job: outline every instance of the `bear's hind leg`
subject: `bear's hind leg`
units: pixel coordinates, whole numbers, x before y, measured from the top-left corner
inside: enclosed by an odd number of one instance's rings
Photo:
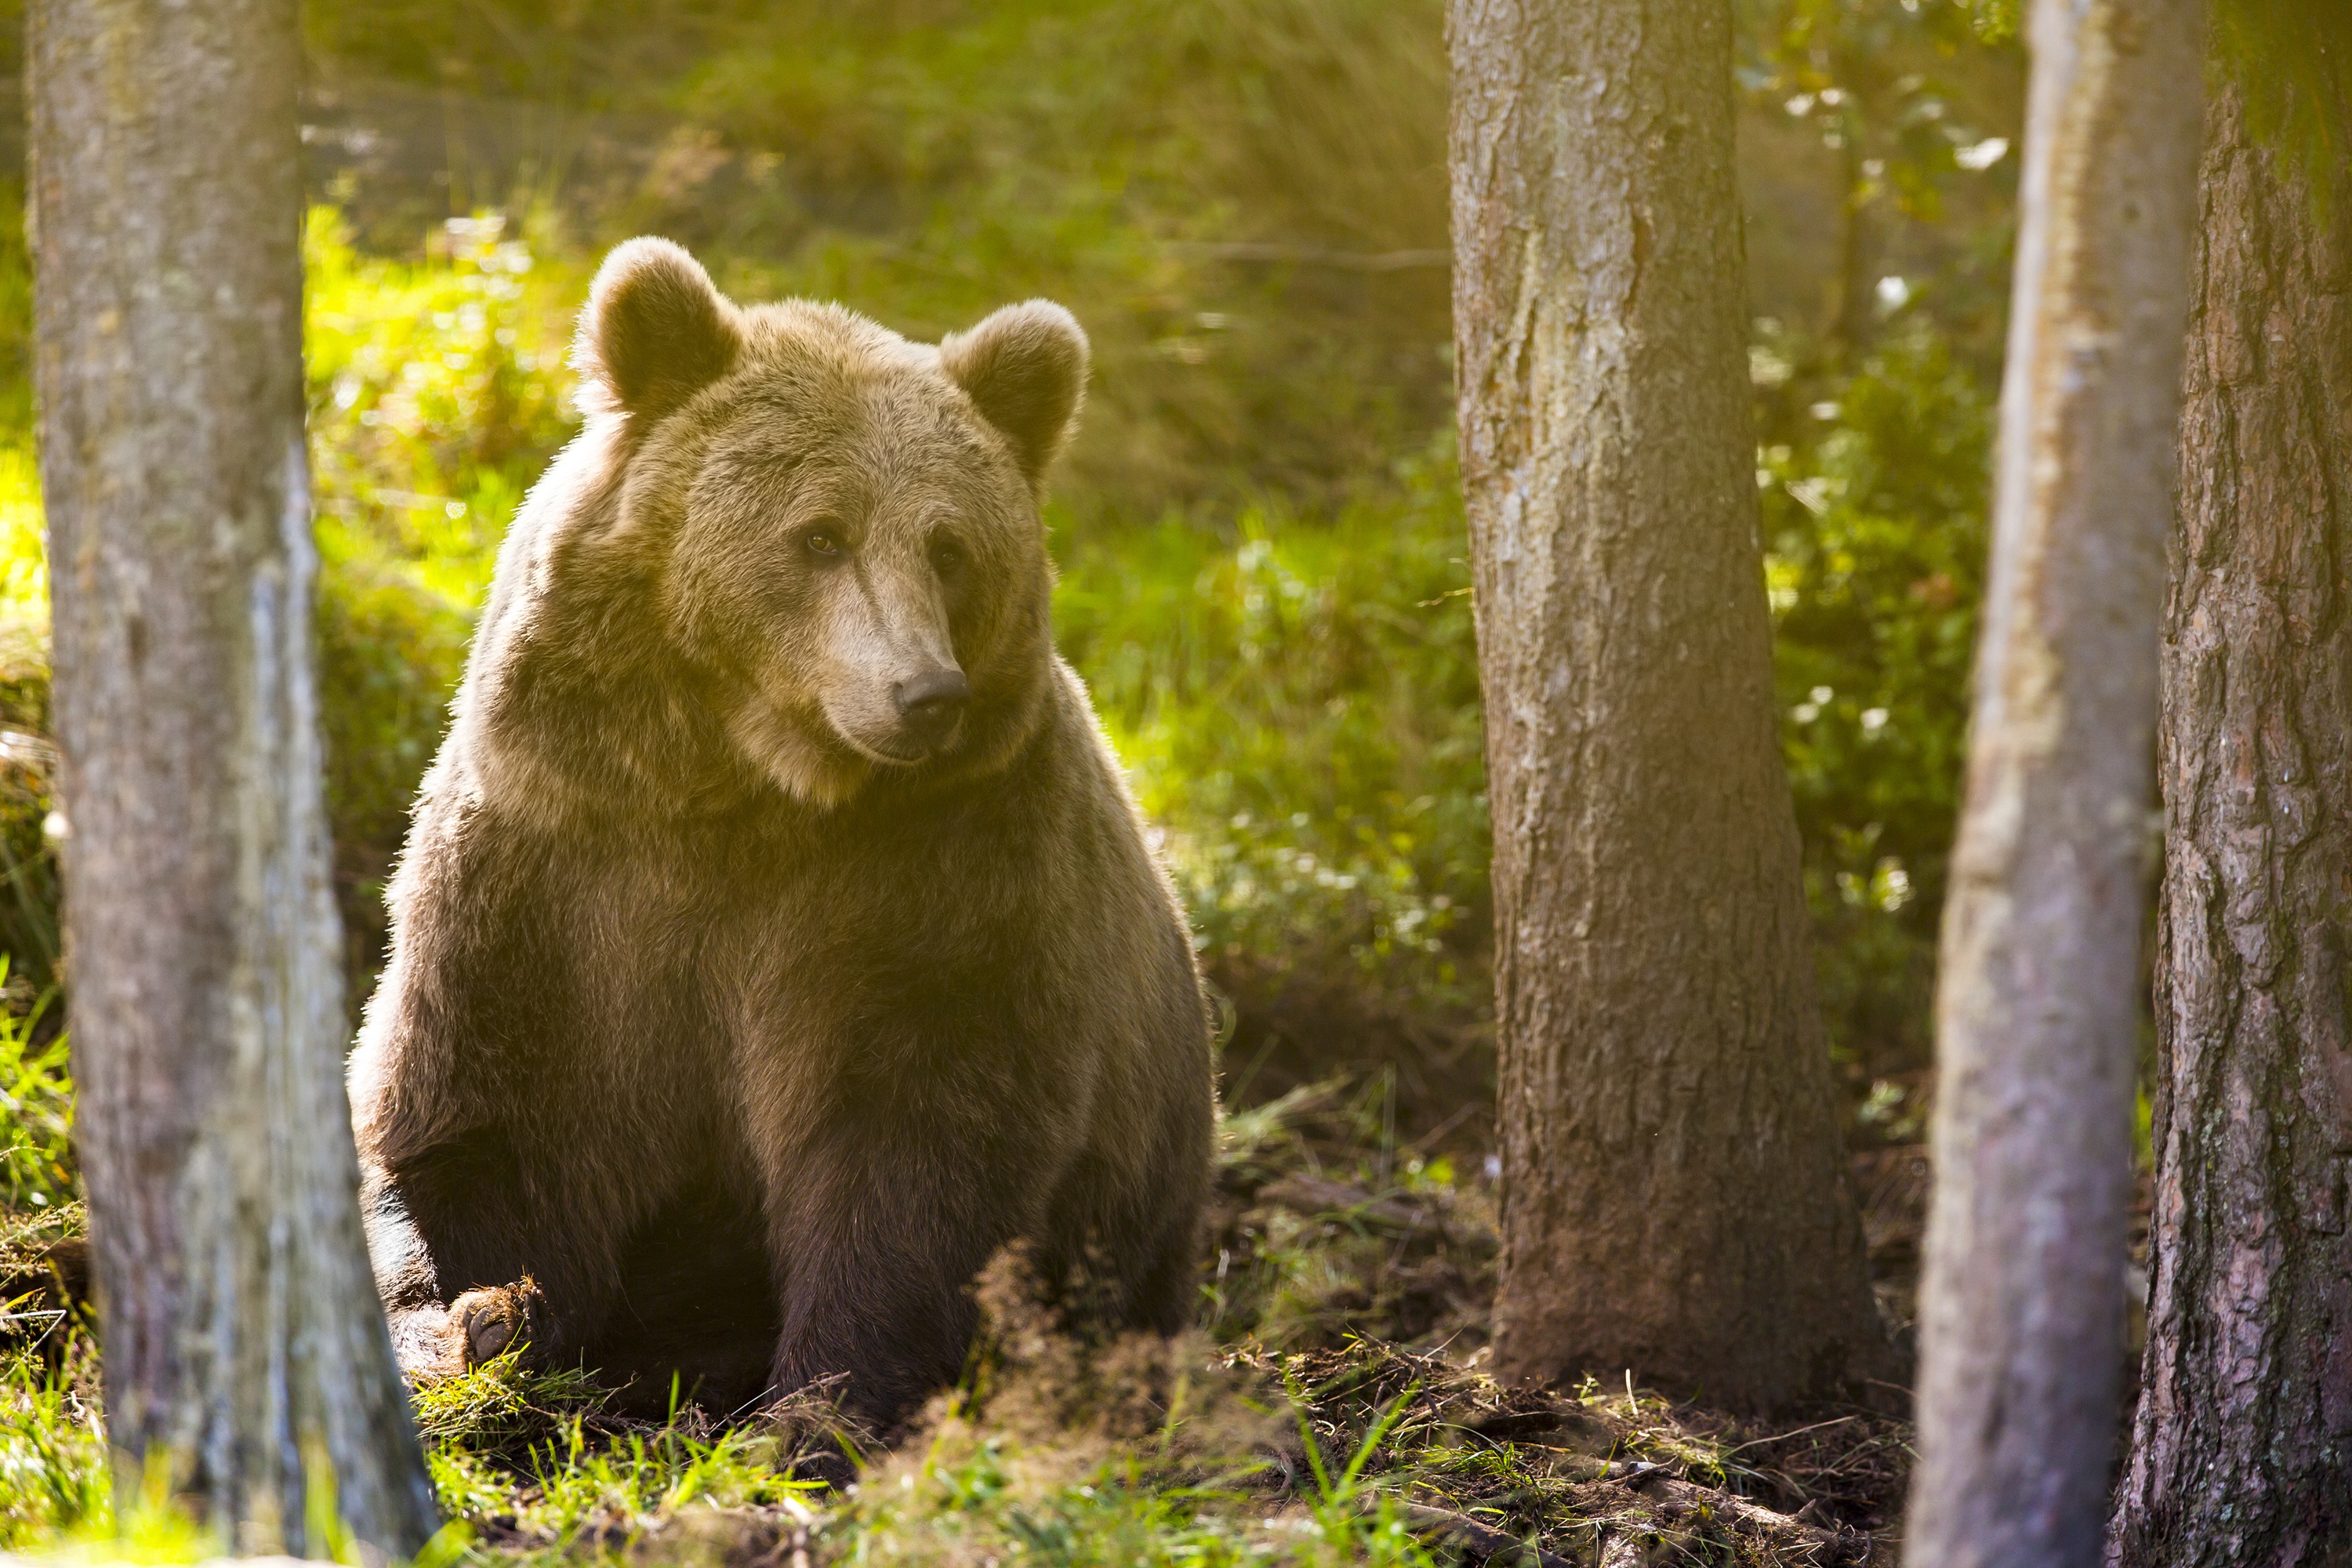
[[[1162,1237],[1143,1258],[1140,1271],[1130,1277],[1124,1304],[1124,1326],[1133,1330],[1147,1331],[1170,1338],[1192,1323],[1201,1293],[1192,1225],[1187,1225]]]
[[[781,1323],[769,1393],[780,1396],[824,1379],[841,1377],[839,1402],[852,1414],[887,1431],[915,1410],[926,1396],[952,1384],[963,1369],[979,1316],[971,1284],[1001,1247],[1021,1233],[1027,1151],[1016,1138],[974,1146],[870,1124],[835,1127],[807,1148],[805,1159],[788,1178],[779,1172],[767,1194],[767,1221],[781,1297]],[[899,1152],[922,1148],[923,1157],[910,1161]]]
[[[1093,1330],[1149,1331],[1170,1337],[1192,1323],[1201,1299],[1198,1274],[1200,1203],[1197,1184],[1175,1184],[1171,1190],[1134,1189],[1106,1161],[1082,1160],[1060,1186],[1047,1227],[1041,1281],[1057,1292],[1073,1317]]]

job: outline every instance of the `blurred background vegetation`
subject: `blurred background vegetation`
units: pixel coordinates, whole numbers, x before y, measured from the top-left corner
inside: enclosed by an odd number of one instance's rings
[[[381,959],[383,889],[415,782],[435,749],[499,536],[533,477],[571,433],[569,326],[602,247],[647,230],[688,243],[740,298],[822,294],[928,339],[1033,293],[1067,302],[1097,344],[1088,418],[1050,504],[1060,629],[1175,867],[1227,1019],[1227,1094],[1253,1101],[1341,1068],[1384,1077],[1404,1123],[1478,1130],[1489,1094],[1486,837],[1472,610],[1450,430],[1444,73],[1440,0],[310,0],[310,387],[324,587],[320,616],[338,876],[359,988]],[[1958,776],[2007,268],[2022,57],[1961,0],[1739,0],[1742,185],[1748,210],[1759,497],[1782,700],[1830,1030],[1862,1144],[1917,1137],[1933,950]],[[29,289],[16,187],[0,194],[0,936],[19,1019],[60,979],[47,782],[46,589],[29,429]],[[9,1037],[28,1084],[62,1084],[51,1009]],[[0,114],[0,175],[21,180],[21,112]]]

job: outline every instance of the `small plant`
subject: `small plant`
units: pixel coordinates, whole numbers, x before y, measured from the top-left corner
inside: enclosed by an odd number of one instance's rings
[[[1416,1381],[1390,1401],[1374,1419],[1337,1479],[1332,1476],[1315,1426],[1311,1405],[1299,1389],[1294,1374],[1286,1368],[1286,1382],[1294,1407],[1299,1436],[1318,1491],[1309,1507],[1323,1539],[1337,1547],[1354,1547],[1353,1561],[1421,1564],[1432,1562],[1427,1552],[1407,1530],[1392,1489],[1366,1484],[1366,1468],[1406,1415],[1423,1385]]]
[[[110,1460],[100,1410],[96,1345],[85,1328],[58,1312],[44,1312],[25,1301],[6,1303],[8,1344],[0,1353],[0,1549],[15,1551],[67,1536],[110,1531],[114,1517],[110,1496]]]
[[[55,998],[52,993],[42,995],[25,1012],[0,1006],[0,1205],[12,1215],[44,1210],[58,1212],[79,1199],[79,1178],[70,1142],[74,1097],[66,1034],[42,1027]],[[11,959],[0,952],[0,993],[4,993]]]

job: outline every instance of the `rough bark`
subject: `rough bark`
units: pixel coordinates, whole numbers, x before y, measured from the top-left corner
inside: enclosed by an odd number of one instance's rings
[[[1769,1407],[1851,1388],[1885,1350],[1841,1149],[1813,985],[1799,851],[1772,693],[1745,355],[1744,261],[1734,180],[1731,10],[1717,0],[1456,0],[1450,11],[1455,343],[1462,469],[1470,521],[1495,839],[1503,1186],[1497,1369],[1513,1379],[1634,1375],[1735,1406]]]
[[[1968,778],[1944,922],[1937,1007],[1937,1173],[1922,1290],[1918,1465],[1914,1477],[1906,1561],[1918,1568],[2095,1563],[2117,1422],[2140,945],[2153,833],[2150,809],[2158,635],[2199,119],[2201,34],[2200,0],[2035,0],[2021,216],[1996,475],[1992,566],[1977,677]]]
[[[331,1520],[382,1551],[412,1553],[434,1527],[432,1500],[364,1253],[341,1062],[345,1031],[327,861],[308,616],[313,567],[302,422],[297,10],[289,0],[40,0],[29,23],[39,431],[54,601],[54,682],[68,837],[64,860],[78,1141],[92,1218],[109,1425],[121,1496],[161,1458],[178,1493],[245,1551],[327,1551]]]
[[[2159,898],[2157,1184],[2148,1333],[2132,1458],[2116,1510],[2114,1556],[2134,1568],[2352,1563],[2352,175],[2341,165],[2300,170],[2249,138],[2239,94],[2219,94],[2208,120],[2193,311],[2183,384],[2180,513],[2164,631],[2159,775],[2168,808],[2166,875]]]

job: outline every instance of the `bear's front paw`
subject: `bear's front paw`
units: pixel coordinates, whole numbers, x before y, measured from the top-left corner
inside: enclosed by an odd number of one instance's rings
[[[448,1309],[447,1324],[452,1349],[466,1369],[479,1366],[511,1350],[530,1343],[544,1316],[544,1298],[534,1281],[527,1278],[511,1285],[475,1289],[459,1296]]]

